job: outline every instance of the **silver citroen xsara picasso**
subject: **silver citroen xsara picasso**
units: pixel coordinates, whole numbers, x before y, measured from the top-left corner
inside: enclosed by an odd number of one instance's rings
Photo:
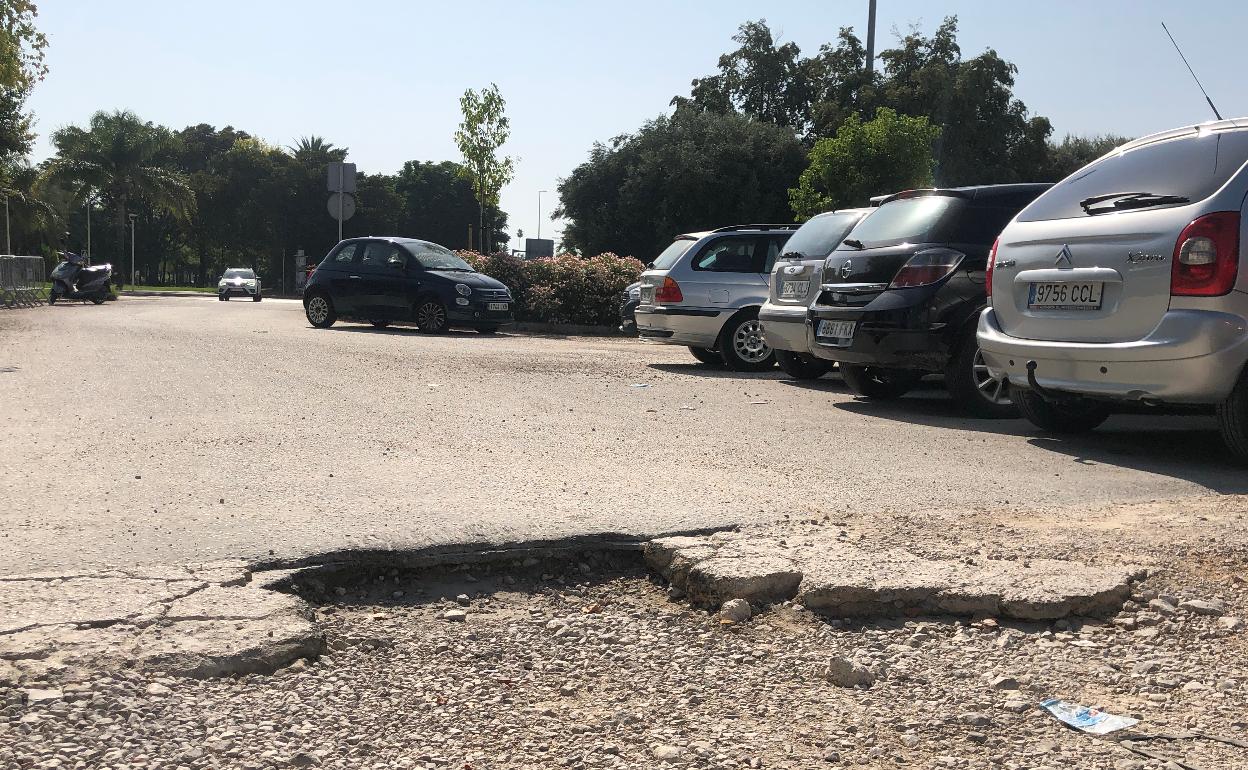
[[[1001,234],[989,262],[990,304],[980,318],[977,338],[990,372],[1018,389],[1015,400],[1023,414],[1040,428],[1055,432],[1089,431],[1106,419],[1115,402],[1132,401],[1150,404],[1216,405],[1224,441],[1239,459],[1248,463],[1248,269],[1241,269],[1241,256],[1248,231],[1248,118],[1177,129],[1132,141],[1071,175],[1023,209]]]

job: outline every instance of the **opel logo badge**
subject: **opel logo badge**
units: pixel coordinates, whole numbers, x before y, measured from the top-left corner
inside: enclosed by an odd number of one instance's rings
[[[1055,264],[1060,267],[1062,266],[1069,267],[1073,267],[1073,256],[1068,245],[1064,244],[1062,248],[1057,255],[1055,260]]]
[[[848,259],[842,264],[839,270],[840,276],[843,279],[848,278],[852,272],[852,260]]]

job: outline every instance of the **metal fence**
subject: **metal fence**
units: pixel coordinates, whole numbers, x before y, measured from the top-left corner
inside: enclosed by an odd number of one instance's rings
[[[47,269],[43,258],[36,256],[24,256],[0,255],[0,305],[10,308],[15,307],[29,307],[46,303],[45,281]]]

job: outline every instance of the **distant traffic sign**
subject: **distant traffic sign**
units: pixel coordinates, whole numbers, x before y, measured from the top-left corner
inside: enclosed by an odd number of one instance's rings
[[[355,197],[349,193],[340,193],[336,192],[331,194],[327,203],[327,208],[331,217],[343,221],[350,219],[354,214],[356,210],[356,204]],[[341,197],[341,205],[339,200]]]
[[[356,191],[356,167],[355,163],[332,162],[328,164],[327,183],[327,189],[331,192],[346,192],[350,193]]]

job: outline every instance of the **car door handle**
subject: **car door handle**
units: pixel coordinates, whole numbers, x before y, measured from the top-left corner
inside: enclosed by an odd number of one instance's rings
[[[359,280],[361,277],[357,275],[350,275],[349,278],[352,279]]]

